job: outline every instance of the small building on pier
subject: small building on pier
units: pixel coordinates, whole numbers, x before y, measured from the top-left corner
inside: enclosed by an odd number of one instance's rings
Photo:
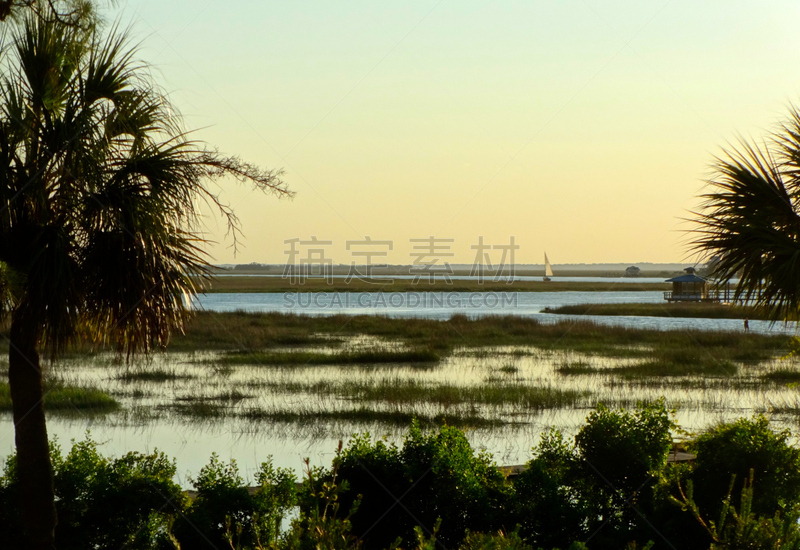
[[[707,279],[696,274],[694,267],[689,267],[684,270],[687,274],[669,279],[665,282],[671,282],[673,286],[672,292],[664,292],[664,299],[671,302],[678,301],[692,301],[696,302],[712,300],[717,301],[718,297],[710,297]]]

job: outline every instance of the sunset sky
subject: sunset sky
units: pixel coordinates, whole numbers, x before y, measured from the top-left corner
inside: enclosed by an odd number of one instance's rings
[[[344,248],[347,240],[393,240],[389,263],[411,263],[409,238],[453,238],[451,262],[471,263],[479,235],[489,244],[507,244],[512,235],[518,244],[517,263],[541,263],[545,250],[553,263],[682,261],[688,257],[684,218],[695,207],[715,154],[739,135],[761,139],[784,116],[788,103],[800,100],[800,3],[787,1],[451,1],[358,2],[172,1],[121,1],[109,17],[119,17],[141,44],[140,58],[154,65],[154,74],[199,137],[224,152],[270,168],[284,168],[286,180],[297,195],[293,200],[278,200],[232,184],[223,186],[221,196],[237,210],[246,237],[235,259],[218,218],[208,218],[209,237],[220,242],[209,249],[215,263],[285,262],[286,239],[315,237],[333,242],[325,254],[339,264],[357,260]]]

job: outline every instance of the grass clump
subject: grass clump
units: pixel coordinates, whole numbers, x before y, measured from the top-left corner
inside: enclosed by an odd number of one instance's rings
[[[508,423],[498,419],[489,419],[473,414],[456,412],[446,415],[422,415],[418,413],[413,414],[400,411],[378,411],[362,407],[355,409],[326,411],[268,410],[257,408],[246,410],[241,416],[246,419],[254,421],[269,421],[287,423],[300,423],[326,421],[342,421],[365,424],[371,424],[376,423],[401,426],[409,426],[415,419],[423,426],[441,426],[446,425],[460,427],[494,427],[501,426]]]
[[[363,351],[341,352],[331,354],[315,352],[235,352],[227,354],[212,360],[218,364],[282,365],[298,366],[367,364],[380,363],[427,363],[436,362],[441,358],[438,354],[429,350],[411,350],[397,351],[375,350],[367,350]]]
[[[800,371],[785,368],[781,368],[768,373],[763,374],[762,378],[769,381],[779,383],[796,383],[800,382]]]
[[[220,394],[212,396],[194,396],[180,397],[176,398],[177,401],[190,402],[239,402],[253,396],[251,396],[234,389],[228,392],[224,392]]]
[[[131,371],[120,374],[116,379],[126,382],[163,382],[190,379],[194,377],[188,374],[180,374],[173,371],[162,369],[155,369],[153,370],[143,370]]]
[[[226,409],[221,405],[205,400],[192,400],[185,402],[178,402],[169,406],[169,409],[182,416],[202,419],[219,418],[227,415]]]
[[[515,374],[519,372],[519,368],[513,365],[509,364],[499,367],[498,371],[507,374]]]
[[[702,362],[682,362],[655,360],[638,364],[610,369],[613,373],[622,375],[626,378],[655,377],[709,376],[714,377],[728,377],[736,375],[738,371],[738,366],[729,361],[718,361],[714,360]]]
[[[502,383],[477,386],[458,386],[450,384],[429,385],[415,380],[382,380],[375,382],[349,382],[335,383],[324,381],[309,385],[293,382],[272,384],[273,389],[284,392],[299,393],[308,393],[324,396],[334,395],[349,400],[379,402],[395,405],[403,405],[423,403],[435,404],[446,408],[467,404],[476,404],[496,406],[516,405],[530,409],[539,410],[572,406],[577,404],[591,393],[548,387],[540,387]]]
[[[575,405],[587,393],[548,387],[535,387],[506,384],[489,384],[481,386],[458,386],[447,384],[428,386],[412,380],[399,383],[384,382],[355,388],[344,386],[352,399],[404,404],[426,402],[448,407],[470,403],[496,406],[509,405],[517,405],[530,409],[541,410]]]
[[[585,362],[577,361],[579,362],[564,363],[560,365],[555,369],[559,374],[567,376],[572,375],[579,375],[590,374],[598,372],[601,370],[594,367]]]
[[[58,384],[46,384],[45,388],[44,403],[45,410],[62,412],[67,411],[109,412],[119,408],[119,403],[110,395],[96,388],[73,386],[65,386]],[[8,383],[0,383],[0,410],[7,411],[12,411],[12,403],[10,393],[10,387]]]
[[[554,323],[542,323],[535,319],[515,316],[489,316],[472,319],[464,315],[455,315],[446,321],[418,318],[392,318],[374,315],[350,316],[346,315],[308,316],[281,313],[213,312],[200,312],[186,324],[186,335],[177,335],[170,343],[170,350],[192,349],[259,350],[272,347],[276,337],[319,338],[323,335],[334,335],[338,338],[357,335],[367,335],[403,343],[412,350],[420,350],[433,361],[460,348],[482,348],[510,345],[570,351],[615,357],[642,357],[677,349],[694,349],[722,359],[735,361],[767,359],[777,354],[784,355],[789,346],[790,336],[718,331],[663,331],[610,326],[579,320],[565,320]]]
[[[607,304],[585,304],[567,305],[555,308],[545,308],[546,313],[574,315],[626,316],[673,317],[685,318],[740,319],[748,318],[769,320],[765,312],[752,307],[738,306],[713,303],[691,302],[693,303],[629,303]]]

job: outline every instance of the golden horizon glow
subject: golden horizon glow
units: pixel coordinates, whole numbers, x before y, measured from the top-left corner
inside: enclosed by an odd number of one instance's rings
[[[284,202],[227,184],[222,195],[237,211],[245,237],[235,259],[218,218],[209,215],[209,237],[221,243],[209,248],[214,263],[284,263],[287,238],[333,240],[327,255],[337,264],[361,263],[344,248],[347,240],[393,240],[389,264],[411,263],[411,238],[454,238],[452,263],[472,263],[479,235],[489,244],[506,244],[515,236],[518,263],[540,263],[545,250],[553,263],[682,262],[689,258],[682,220],[695,207],[715,154],[740,134],[761,139],[785,113],[787,104],[800,93],[800,77],[794,70],[800,57],[800,38],[795,29],[800,6],[787,1],[764,4],[739,2],[407,2],[394,4],[301,2],[215,3],[131,1],[120,8],[119,16],[142,40],[141,57],[156,66],[158,78],[201,140],[262,166],[282,168],[297,198]]]

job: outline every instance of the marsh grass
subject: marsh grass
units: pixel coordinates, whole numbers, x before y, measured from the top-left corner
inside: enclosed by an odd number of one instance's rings
[[[565,376],[576,375],[583,375],[601,372],[604,370],[592,366],[586,362],[580,361],[564,363],[556,367],[555,371],[560,374]]]
[[[346,400],[379,402],[394,405],[419,404],[423,403],[437,405],[447,408],[467,404],[478,404],[495,406],[514,405],[530,410],[540,410],[574,406],[591,394],[587,391],[565,390],[548,386],[540,387],[506,383],[491,383],[478,386],[461,386],[449,384],[428,384],[415,380],[402,379],[390,380],[385,379],[373,382],[347,381],[337,383],[326,381],[309,384],[297,382],[275,382],[270,385],[270,389],[275,392],[296,393],[306,393],[321,396],[335,396]]]
[[[110,412],[119,408],[119,403],[110,395],[96,388],[88,387],[67,386],[54,383],[45,384],[44,408],[52,412],[69,412],[73,411],[96,412]],[[0,411],[12,411],[12,406],[9,384],[0,382]]]
[[[514,365],[508,364],[506,364],[499,368],[498,371],[507,374],[511,375],[512,374],[516,374],[519,372],[519,368]]]
[[[158,369],[149,370],[141,369],[142,370],[131,371],[123,373],[117,376],[117,379],[124,382],[166,382],[170,381],[191,379],[194,376],[184,373],[179,373],[174,370]]]
[[[304,351],[300,352],[232,352],[207,361],[215,364],[258,365],[270,366],[275,365],[290,366],[341,365],[372,364],[381,363],[430,363],[439,361],[440,355],[430,350],[363,350],[346,352],[324,353]]]
[[[160,407],[160,409],[170,410],[182,416],[201,419],[220,418],[224,416],[229,416],[226,407],[220,405],[206,400],[194,400],[186,402],[178,402],[165,406]]]
[[[126,372],[110,359],[111,353],[69,359],[52,371],[65,387],[93,386],[103,368],[113,374],[102,378],[125,408],[104,421],[156,422],[174,417],[179,422],[207,421],[211,424],[245,419],[267,424],[385,424],[406,425],[415,415],[431,426],[445,418],[449,424],[464,426],[532,425],[544,415],[569,415],[600,402],[619,407],[664,395],[675,405],[718,410],[744,403],[749,407],[789,402],[782,396],[791,390],[777,384],[792,383],[797,362],[763,364],[764,360],[786,355],[790,339],[786,336],[716,332],[639,330],[571,320],[550,324],[519,317],[487,317],[473,320],[459,314],[447,321],[360,316],[305,317],[300,315],[201,312],[186,326],[186,335],[175,338],[169,351],[132,364]],[[73,365],[77,376],[63,379]]]
[[[725,377],[735,376],[738,372],[738,366],[730,361],[711,360],[695,362],[663,361],[655,360],[637,364],[608,369],[615,375],[620,375],[626,378],[657,377],[681,377],[692,376]]]
[[[764,374],[760,377],[768,381],[783,384],[787,384],[800,383],[800,371],[787,368],[780,368]]]
[[[675,303],[651,303],[583,304],[567,305],[554,308],[545,308],[545,313],[576,315],[627,316],[674,317],[679,318],[744,319],[744,318],[769,320],[765,313],[752,307],[729,305],[714,303]]]
[[[329,282],[321,278],[308,278],[302,286],[292,284],[287,278],[277,277],[256,277],[238,276],[213,278],[207,292],[214,293],[234,293],[325,292],[506,292],[522,291],[526,292],[547,291],[626,291],[669,290],[672,286],[667,283],[643,283],[614,281],[602,282],[581,281],[581,282],[515,280],[510,285],[505,281],[484,280],[481,284],[476,280],[436,280],[432,285],[427,282],[415,283],[409,279],[395,279],[391,282],[383,281],[377,285],[368,281],[352,280],[346,283],[344,278],[334,278]]]
[[[270,421],[291,424],[301,424],[325,421],[344,421],[355,424],[378,424],[402,426],[408,426],[415,419],[422,425],[426,427],[435,427],[445,425],[460,427],[498,427],[513,423],[497,419],[490,419],[476,414],[455,412],[445,415],[410,413],[399,411],[379,411],[363,407],[355,409],[326,411],[298,410],[269,410],[258,408],[249,409],[242,413],[241,417],[251,421],[258,422]]]
[[[723,360],[744,361],[764,360],[776,355],[784,355],[789,348],[790,336],[718,331],[660,331],[601,325],[587,321],[565,320],[554,323],[541,323],[535,319],[513,316],[489,316],[471,319],[463,315],[455,315],[446,321],[418,318],[392,318],[374,315],[359,315],[305,316],[285,313],[213,312],[202,311],[187,323],[185,335],[175,335],[170,344],[169,350],[260,350],[274,347],[276,340],[289,338],[325,340],[322,335],[338,338],[357,335],[367,335],[405,344],[408,348],[444,356],[460,348],[473,348],[469,353],[480,354],[480,348],[505,345],[554,350],[566,350],[610,357],[646,357],[663,352],[684,349],[705,351]],[[516,352],[522,356],[529,352],[521,349]]]
[[[194,396],[185,396],[177,397],[175,401],[184,402],[194,402],[192,403],[211,402],[236,403],[254,397],[251,395],[245,394],[236,389],[211,396],[200,395]]]

